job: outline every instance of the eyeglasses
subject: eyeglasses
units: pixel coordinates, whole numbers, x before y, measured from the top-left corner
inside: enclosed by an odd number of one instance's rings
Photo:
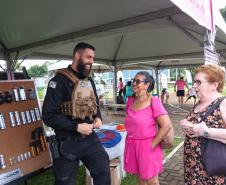
[[[137,86],[138,85],[143,82],[146,83],[148,81],[146,80],[133,79],[132,83],[134,84],[134,82]]]
[[[195,83],[198,87],[199,86],[203,83],[208,82],[208,81],[195,80],[193,82],[193,86]]]

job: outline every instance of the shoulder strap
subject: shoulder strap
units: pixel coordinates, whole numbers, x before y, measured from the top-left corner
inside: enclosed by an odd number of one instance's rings
[[[202,118],[201,116],[201,121],[200,122],[205,120],[210,114],[214,112],[215,109],[219,107],[221,103],[225,98],[226,97],[222,97],[218,99],[217,102],[214,103],[205,114]]]
[[[154,114],[154,110],[153,107],[154,109],[153,104],[153,96],[151,96],[151,98],[150,102],[151,100],[150,105],[151,109],[153,114]]]
[[[56,72],[65,76],[69,79],[75,84],[80,80],[71,72],[71,71],[66,68],[64,69],[60,69]]]
[[[95,86],[94,82],[91,77],[88,77],[88,79],[91,83],[93,89],[96,99],[97,106],[99,106],[100,102],[99,101],[98,95],[96,90],[96,86]]]
[[[150,102],[151,100],[150,105],[153,110],[154,106],[153,108],[153,102],[157,101],[156,100],[155,98],[157,97],[151,96],[151,98]]]

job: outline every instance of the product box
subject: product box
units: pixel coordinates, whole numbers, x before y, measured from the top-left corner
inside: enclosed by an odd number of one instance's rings
[[[117,158],[110,161],[110,167],[111,181],[111,185],[120,185],[121,183],[120,168],[120,160]],[[90,175],[89,171],[86,168],[86,185],[93,185],[93,180]]]

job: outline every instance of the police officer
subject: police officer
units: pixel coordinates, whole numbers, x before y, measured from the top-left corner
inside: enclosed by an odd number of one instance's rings
[[[99,102],[94,83],[92,79],[88,76],[90,73],[92,65],[94,61],[94,54],[95,48],[87,43],[81,42],[76,45],[73,52],[73,60],[72,65],[69,65],[67,69],[59,71],[49,82],[47,91],[43,106],[42,118],[45,124],[53,128],[57,137],[59,153],[59,157],[54,159],[53,160],[53,170],[55,177],[55,185],[74,185],[76,181],[76,176],[79,166],[79,160],[81,160],[88,169],[93,179],[94,185],[110,185],[110,181],[109,158],[93,129],[98,128],[102,125],[101,114],[98,106]]]

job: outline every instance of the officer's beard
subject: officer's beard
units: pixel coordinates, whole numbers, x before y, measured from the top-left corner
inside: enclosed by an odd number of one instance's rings
[[[78,61],[77,67],[78,71],[78,74],[80,78],[84,78],[88,77],[89,73],[90,74],[92,66],[92,64],[88,64],[84,64],[83,60],[80,58]],[[86,67],[88,65],[90,66],[88,70]]]

